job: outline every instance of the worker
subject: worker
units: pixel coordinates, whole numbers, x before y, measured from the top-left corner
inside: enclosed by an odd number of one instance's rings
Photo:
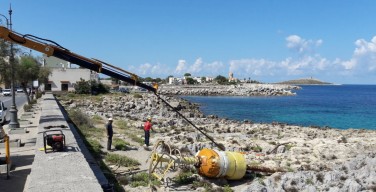
[[[111,149],[112,142],[113,132],[112,124],[113,120],[114,119],[110,118],[109,117],[108,122],[106,125],[106,130],[108,139],[107,146],[107,150],[110,151]]]
[[[148,117],[147,120],[144,125],[145,139],[145,145],[143,146],[148,147],[149,147],[150,131],[150,130],[154,130],[152,129],[151,118],[152,117]]]

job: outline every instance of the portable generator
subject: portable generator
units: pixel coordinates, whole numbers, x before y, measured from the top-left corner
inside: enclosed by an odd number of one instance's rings
[[[46,154],[47,152],[47,145],[51,147],[53,152],[58,151],[63,151],[65,148],[65,136],[61,130],[50,130],[48,131],[44,131],[43,135],[44,141],[44,150]]]

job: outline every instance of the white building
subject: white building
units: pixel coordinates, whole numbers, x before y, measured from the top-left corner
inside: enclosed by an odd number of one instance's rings
[[[181,78],[169,77],[169,84],[178,85],[183,83],[183,79]]]
[[[48,84],[44,85],[44,91],[75,91],[74,87],[77,81],[79,81],[82,79],[86,81],[94,80],[98,80],[99,76],[97,72],[89,70],[90,69],[80,68],[76,65],[72,65],[68,62],[54,57],[48,57],[44,56],[44,61],[43,66],[50,67],[52,73],[49,77]]]

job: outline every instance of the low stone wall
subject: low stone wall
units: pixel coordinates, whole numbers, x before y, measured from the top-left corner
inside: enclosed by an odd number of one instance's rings
[[[85,191],[89,192],[96,191],[103,191],[101,185],[107,184],[107,180],[83,143],[83,141],[78,134],[74,127],[66,121],[66,116],[62,111],[57,102],[52,94],[47,94],[43,96],[41,106],[42,110],[38,128],[38,132],[36,144],[35,156],[30,175],[29,174],[28,183],[24,191],[31,192],[70,191],[75,192],[79,191],[81,192]],[[38,150],[44,147],[43,142],[44,141],[43,132],[47,130],[62,130],[65,136],[66,142],[66,150],[63,152],[53,152],[45,153],[44,150]],[[54,127],[49,129],[44,129],[47,127]]]

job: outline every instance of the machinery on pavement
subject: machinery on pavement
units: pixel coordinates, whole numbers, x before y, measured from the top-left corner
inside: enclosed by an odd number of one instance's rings
[[[50,130],[49,131],[45,131],[43,132],[44,150],[47,154],[48,146],[50,146],[53,152],[58,151],[63,151],[65,148],[65,136],[61,130]]]

